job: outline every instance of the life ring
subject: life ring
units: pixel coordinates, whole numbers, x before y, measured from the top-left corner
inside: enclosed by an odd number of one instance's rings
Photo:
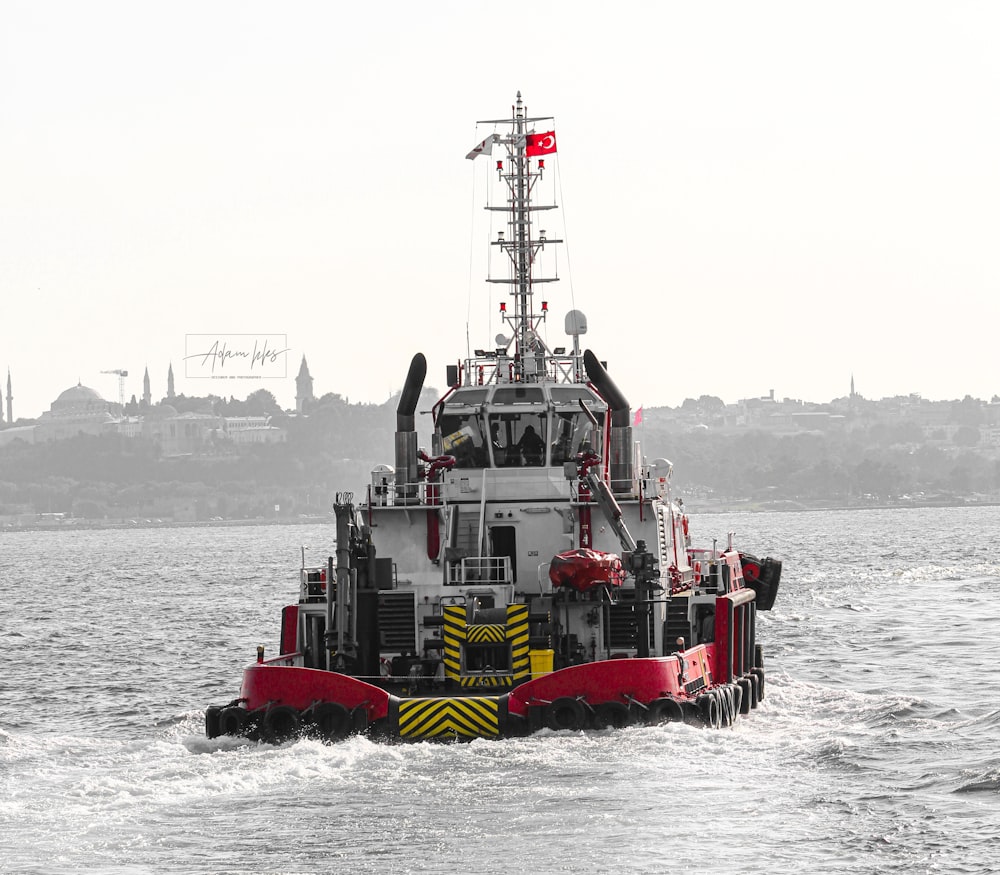
[[[559,697],[546,707],[544,716],[546,725],[552,730],[568,730],[577,731],[585,728],[587,724],[587,713],[583,704],[577,699],[573,697]]]
[[[648,706],[646,713],[646,724],[653,725],[668,722],[681,722],[685,716],[681,703],[675,699],[668,697],[663,697],[652,701]]]
[[[300,729],[300,719],[299,712],[291,706],[279,705],[268,709],[261,722],[261,735],[264,740],[273,743],[279,743],[297,735]]]
[[[717,729],[721,728],[721,710],[718,697],[711,691],[698,697],[696,701],[702,721],[708,726],[713,729]]]
[[[312,714],[312,720],[318,735],[325,741],[338,741],[349,735],[352,729],[352,716],[348,709],[338,703],[325,702],[316,706]]]
[[[609,700],[594,707],[593,723],[594,729],[621,728],[634,724],[634,716],[626,704]]]
[[[745,584],[750,585],[756,583],[760,580],[761,572],[761,561],[752,555],[747,553],[740,553],[739,557],[741,561],[742,572]]]
[[[229,706],[221,710],[218,720],[219,735],[239,736],[244,734],[244,730],[248,719],[248,713],[246,709],[238,706]]]

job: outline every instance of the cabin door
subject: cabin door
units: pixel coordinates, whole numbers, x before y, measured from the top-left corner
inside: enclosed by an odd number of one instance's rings
[[[490,531],[490,555],[495,557],[504,556],[508,557],[511,565],[513,582],[517,583],[516,536],[515,526],[491,526]]]

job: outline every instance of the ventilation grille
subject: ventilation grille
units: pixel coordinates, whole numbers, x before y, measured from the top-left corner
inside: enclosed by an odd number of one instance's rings
[[[635,604],[625,603],[610,605],[605,632],[605,640],[608,647],[612,649],[637,649],[638,645],[637,626],[639,616]],[[647,640],[652,644],[653,638],[653,623],[652,612],[649,612],[649,631]]]
[[[380,647],[381,651],[404,652],[416,652],[416,627],[414,594],[406,592],[381,592],[379,596],[378,609],[378,619],[381,642]]]

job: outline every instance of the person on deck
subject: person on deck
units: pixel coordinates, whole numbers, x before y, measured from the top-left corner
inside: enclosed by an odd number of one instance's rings
[[[521,437],[516,446],[520,451],[526,466],[541,466],[544,460],[545,446],[543,441],[534,430],[533,426],[528,425]]]

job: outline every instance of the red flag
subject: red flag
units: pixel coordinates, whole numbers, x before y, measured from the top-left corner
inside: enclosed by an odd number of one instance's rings
[[[633,427],[641,425],[643,421],[643,408],[641,405],[636,411],[634,415]]]
[[[556,139],[554,131],[535,134],[527,134],[526,141],[525,155],[531,157],[557,152]]]

